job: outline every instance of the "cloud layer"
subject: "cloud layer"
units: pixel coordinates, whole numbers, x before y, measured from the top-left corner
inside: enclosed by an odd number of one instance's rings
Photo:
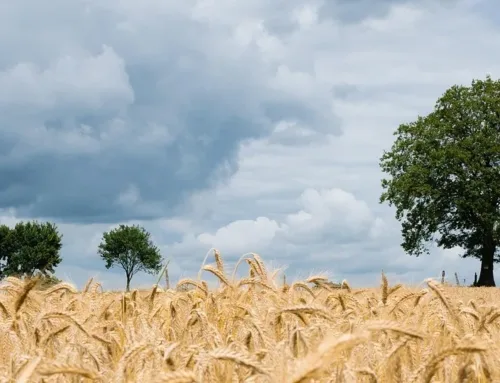
[[[123,222],[140,222],[151,232],[167,258],[172,258],[172,276],[196,273],[206,251],[214,245],[232,261],[252,250],[287,267],[291,275],[328,270],[336,279],[345,277],[359,284],[375,284],[382,269],[397,279],[408,282],[438,275],[444,265],[470,280],[478,264],[458,259],[457,252],[435,250],[429,259],[409,258],[400,249],[399,227],[390,208],[378,205],[381,176],[377,163],[384,149],[389,149],[397,126],[431,110],[438,96],[454,83],[469,83],[474,78],[500,74],[500,53],[490,47],[500,36],[500,21],[493,18],[494,1],[370,1],[358,0],[227,1],[192,0],[186,1],[54,1],[49,4],[23,0],[0,12],[0,206],[3,223],[32,218],[56,220],[64,236],[64,261],[58,273],[80,284],[97,272],[109,288],[123,285],[120,271],[106,271],[95,252],[103,231]],[[151,283],[151,278],[139,275],[133,283]]]

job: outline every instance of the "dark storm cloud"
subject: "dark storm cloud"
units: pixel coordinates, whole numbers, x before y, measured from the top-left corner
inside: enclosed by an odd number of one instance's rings
[[[288,34],[294,32],[298,26],[298,22],[293,16],[297,9],[297,7],[318,4],[317,10],[317,14],[319,21],[331,21],[346,24],[351,24],[360,22],[367,18],[383,18],[390,10],[392,6],[401,4],[401,5],[417,2],[410,0],[327,0],[318,2],[298,0],[279,0],[274,2],[282,11],[278,13],[274,13],[264,21],[264,25],[271,31],[279,35]]]
[[[239,24],[237,19],[231,25],[200,15],[189,3],[141,2],[52,2],[41,7],[39,2],[21,1],[0,16],[2,36],[0,42],[0,208],[16,208],[20,217],[44,217],[73,222],[112,222],[129,219],[149,219],[170,214],[193,192],[207,187],[236,170],[236,154],[240,143],[248,139],[267,135],[278,120],[287,119],[323,129],[336,121],[332,113],[271,82],[276,74],[276,64],[266,62],[254,44],[243,46],[235,42],[231,28]]]
[[[342,0],[340,1],[324,1],[319,10],[319,14],[320,20],[323,19],[331,18],[344,23],[357,23],[369,17],[372,18],[382,18],[388,13],[393,5],[400,4],[416,3],[415,1],[409,0],[380,0],[376,1],[366,0]]]

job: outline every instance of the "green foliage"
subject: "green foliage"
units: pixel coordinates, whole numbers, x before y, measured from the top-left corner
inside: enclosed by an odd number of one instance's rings
[[[135,225],[131,226],[121,225],[119,227],[103,234],[103,237],[98,249],[100,255],[106,263],[105,265],[107,269],[116,266],[122,267],[125,272],[127,280],[127,291],[129,290],[130,282],[132,278],[137,272],[142,271],[152,274],[158,273],[162,267],[162,258],[159,249],[154,245],[150,239],[150,234],[142,227]]]
[[[62,236],[58,231],[56,225],[49,222],[43,222],[32,221],[28,222],[20,222],[12,229],[4,225],[0,225],[0,259],[2,263],[0,266],[0,277],[9,276],[32,276],[37,270],[45,275],[52,273],[62,260],[59,253],[62,246]]]
[[[402,222],[403,249],[410,254],[418,256],[429,251],[428,244],[433,241],[446,250],[460,245],[465,251],[462,257],[476,257],[483,261],[483,270],[493,269],[493,261],[500,261],[496,250],[500,242],[500,208],[500,83],[487,76],[486,80],[474,80],[471,86],[452,86],[437,102],[433,112],[410,123],[400,125],[395,133],[396,139],[390,151],[383,154],[380,164],[383,171],[392,177],[382,180],[383,193],[380,200],[396,207],[396,218]]]
[[[7,275],[4,270],[7,268],[8,264],[7,264],[11,254],[12,254],[13,250],[12,230],[8,226],[4,225],[0,225],[0,279]]]

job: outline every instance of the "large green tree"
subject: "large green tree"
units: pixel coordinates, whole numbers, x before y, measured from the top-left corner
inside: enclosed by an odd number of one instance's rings
[[[103,237],[98,249],[100,255],[106,263],[106,268],[117,266],[124,268],[126,276],[126,290],[129,291],[132,278],[137,272],[142,271],[152,274],[159,272],[162,265],[162,258],[159,250],[153,243],[150,238],[150,234],[143,228],[137,225],[130,226],[120,225],[119,227],[103,234]]]
[[[48,222],[29,221],[17,223],[13,229],[5,225],[0,225],[0,277],[11,276],[33,276],[36,271],[46,276],[54,273],[54,268],[58,266],[61,261],[60,252],[62,245],[62,236],[59,232],[55,224]]]
[[[400,125],[395,133],[396,139],[390,151],[383,154],[380,164],[383,171],[391,176],[382,180],[383,191],[380,201],[396,206],[396,218],[402,222],[403,249],[411,255],[418,256],[429,251],[428,243],[435,242],[440,247],[447,249],[458,247],[463,249],[462,257],[473,257],[479,259],[481,264],[478,286],[495,286],[493,270],[494,262],[500,261],[498,252],[500,239],[500,82],[487,76],[485,80],[473,80],[471,86],[452,86],[438,99],[433,111],[424,117],[419,116],[414,122]]]

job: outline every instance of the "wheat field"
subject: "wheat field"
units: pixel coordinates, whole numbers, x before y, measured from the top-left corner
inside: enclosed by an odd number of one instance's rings
[[[245,259],[249,267],[248,277],[236,280],[225,272],[223,261],[216,251],[214,265],[203,266],[203,270],[216,276],[221,281],[218,288],[209,290],[206,281],[186,279],[179,281],[176,290],[163,290],[155,285],[150,291],[134,291],[127,293],[103,292],[98,282],[90,281],[80,293],[71,284],[61,283],[43,291],[37,289],[37,280],[5,279],[0,287],[0,382],[7,382],[228,382],[304,383],[310,382],[500,382],[500,306],[498,289],[451,287],[427,279],[425,288],[417,289],[399,285],[391,286],[383,274],[380,288],[352,290],[345,280],[339,288],[334,288],[321,277],[312,277],[302,282],[284,285],[275,281],[277,273],[267,271],[261,258],[255,253]]]

